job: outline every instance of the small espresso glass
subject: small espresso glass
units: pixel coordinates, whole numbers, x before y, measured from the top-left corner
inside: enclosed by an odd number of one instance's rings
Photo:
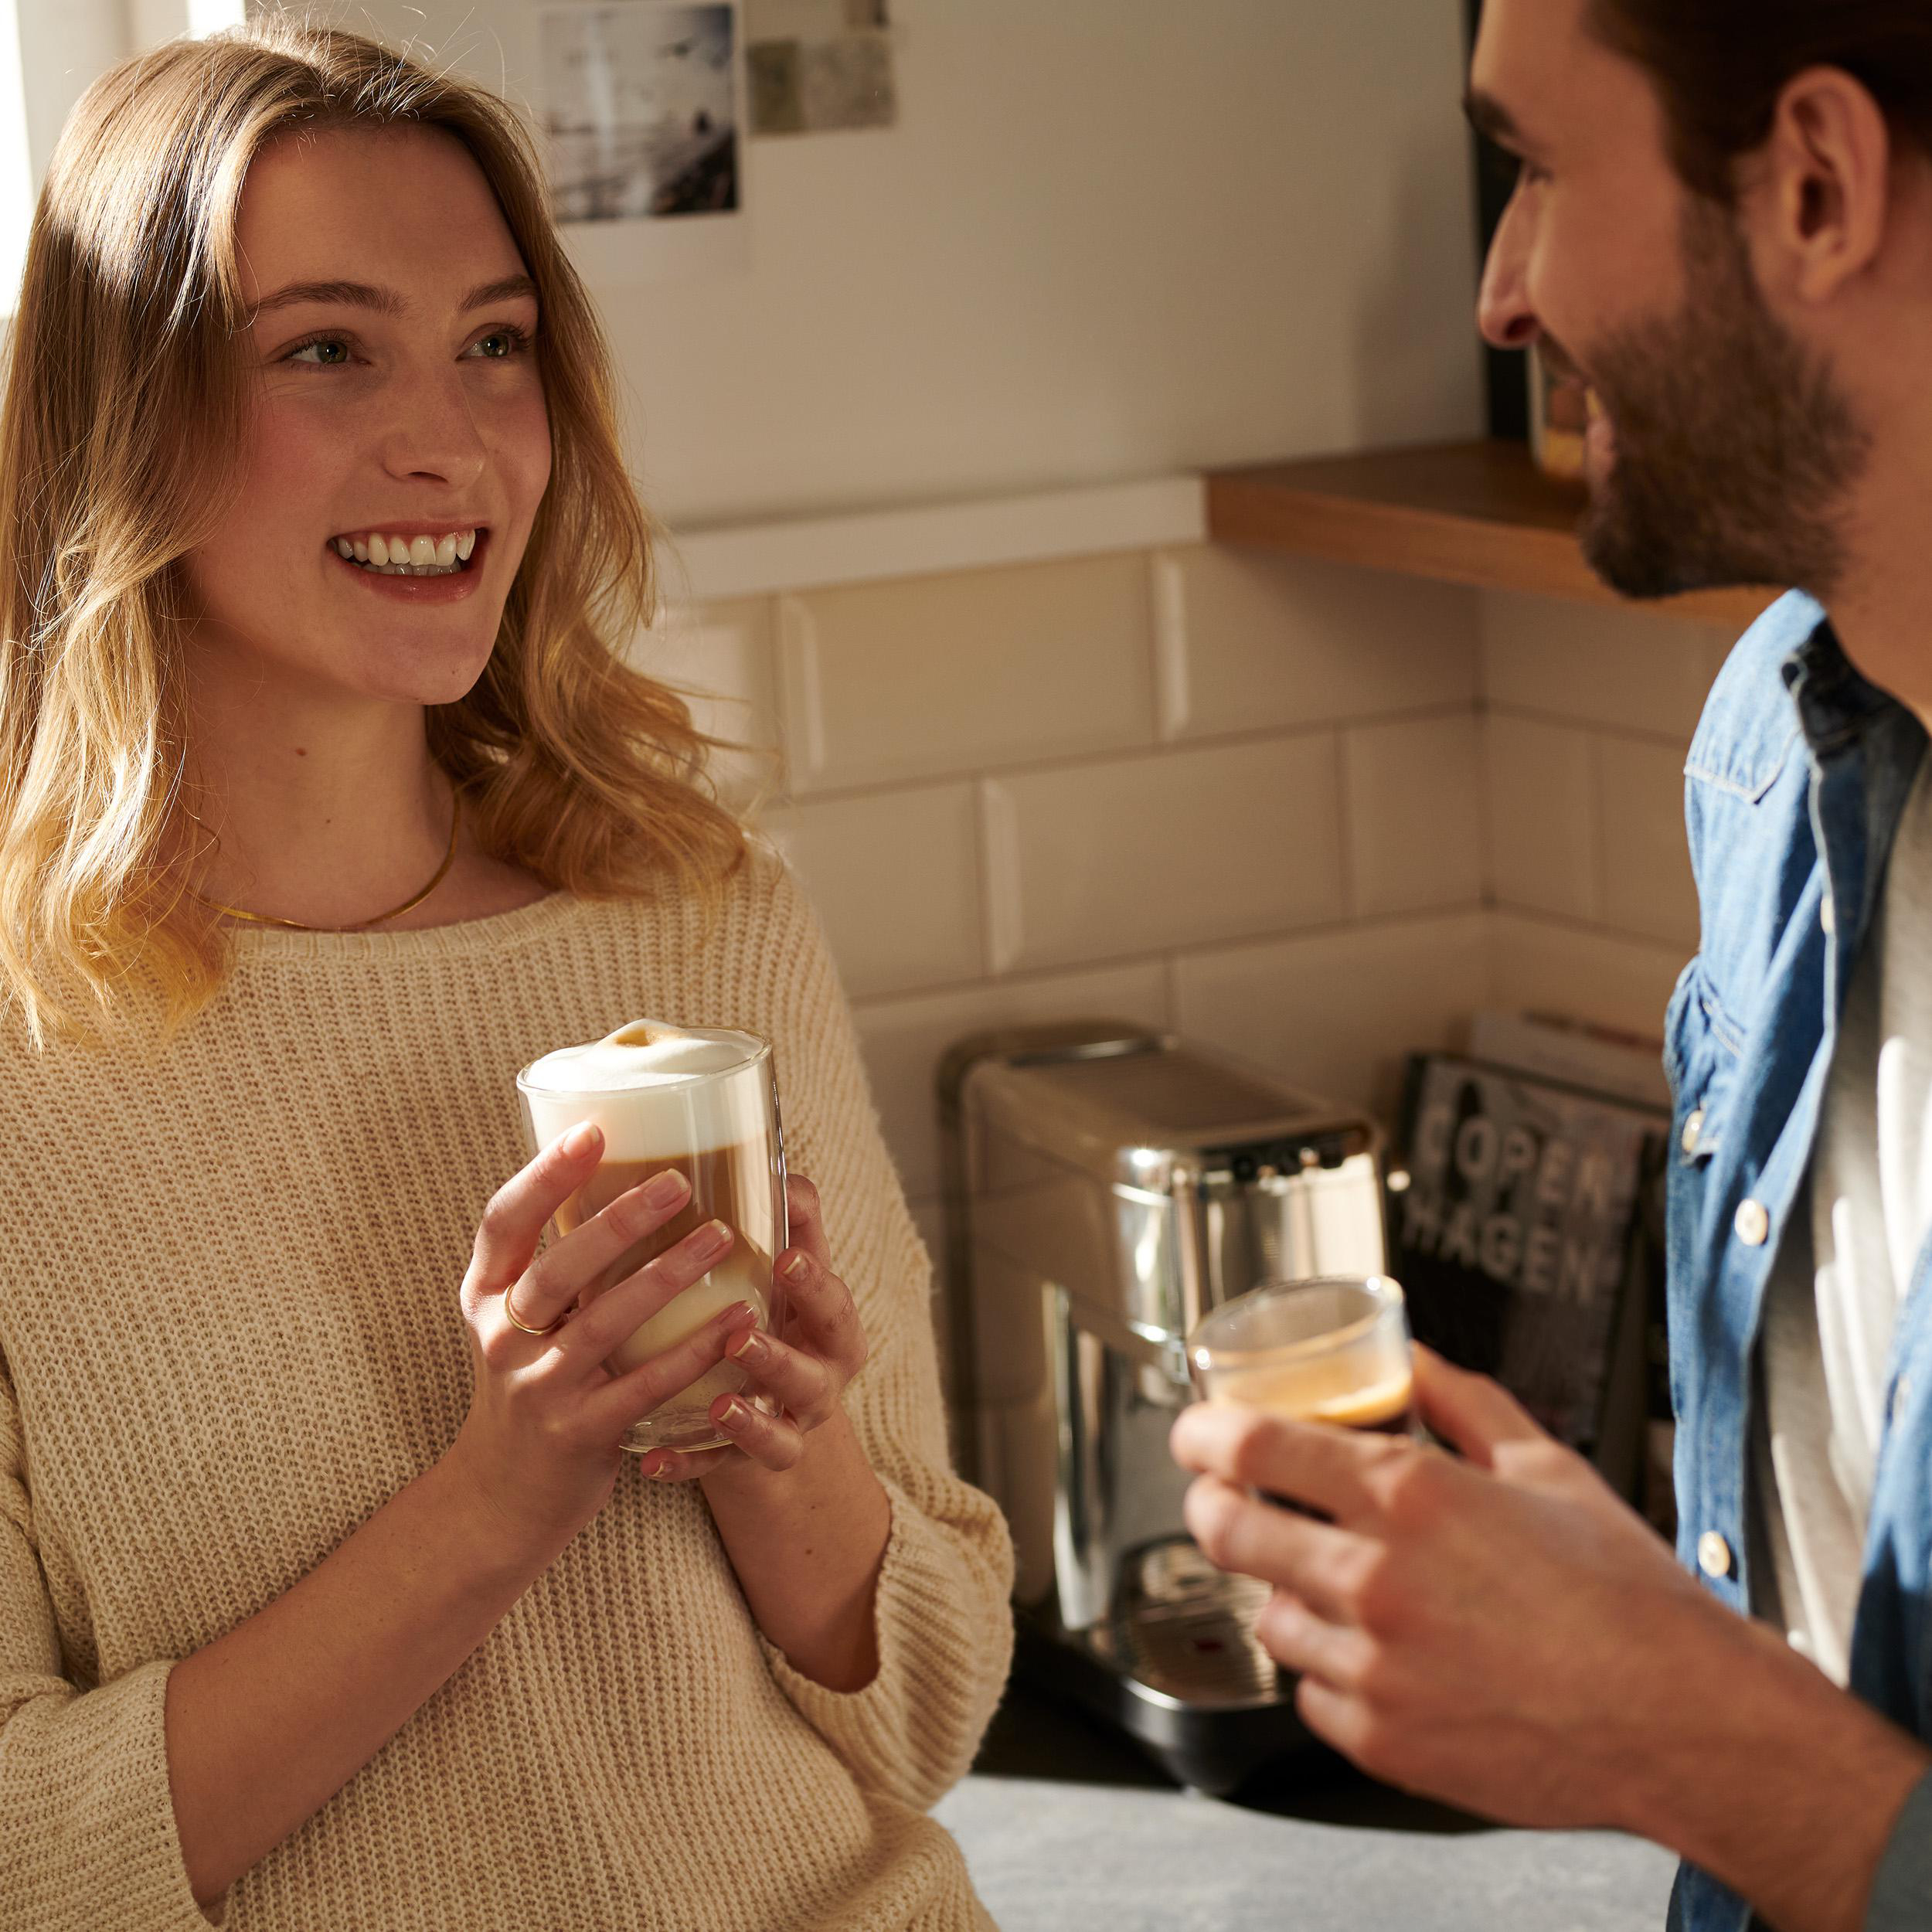
[[[1193,1380],[1204,1400],[1257,1406],[1289,1419],[1401,1435],[1422,1434],[1414,1409],[1411,1351],[1403,1292],[1395,1281],[1378,1275],[1264,1284],[1220,1306],[1198,1325],[1188,1338],[1188,1355]]]
[[[620,1196],[669,1168],[684,1173],[692,1192],[673,1219],[620,1256],[579,1298],[585,1304],[711,1220],[723,1222],[735,1237],[725,1260],[635,1331],[608,1359],[619,1373],[664,1352],[736,1301],[749,1302],[766,1328],[783,1319],[783,1288],[772,1270],[787,1235],[784,1162],[771,1047],[759,1036],[723,1029],[678,1029],[642,1020],[584,1047],[561,1049],[527,1066],[517,1077],[529,1147],[533,1153],[583,1121],[594,1123],[604,1134],[604,1152],[597,1170],[556,1213],[552,1231],[564,1237]],[[637,1454],[661,1447],[692,1451],[727,1443],[709,1413],[719,1395],[745,1391],[746,1372],[723,1361],[630,1428],[621,1446]],[[769,1413],[776,1405],[756,1395],[747,1398]]]

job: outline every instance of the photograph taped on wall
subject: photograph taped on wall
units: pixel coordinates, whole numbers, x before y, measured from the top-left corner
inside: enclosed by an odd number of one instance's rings
[[[736,0],[607,0],[603,4],[544,7],[539,13],[540,111],[556,212],[580,268],[593,282],[624,284],[729,271],[743,267],[742,44]]]
[[[886,0],[745,0],[750,132],[756,136],[880,129],[894,125],[898,111]]]

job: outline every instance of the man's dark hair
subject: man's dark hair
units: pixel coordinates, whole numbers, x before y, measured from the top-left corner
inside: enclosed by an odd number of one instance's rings
[[[1599,39],[1650,72],[1665,106],[1676,168],[1692,189],[1727,206],[1735,200],[1734,163],[1768,139],[1782,90],[1799,73],[1818,66],[1840,68],[1864,85],[1884,112],[1895,140],[1932,158],[1932,5],[1927,0],[1590,0],[1590,25]]]

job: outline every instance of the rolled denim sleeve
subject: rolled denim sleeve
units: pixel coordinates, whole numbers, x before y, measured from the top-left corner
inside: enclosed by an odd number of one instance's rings
[[[1919,1932],[1932,1925],[1932,1773],[1928,1773],[1913,1788],[1892,1832],[1876,1874],[1864,1932]]]

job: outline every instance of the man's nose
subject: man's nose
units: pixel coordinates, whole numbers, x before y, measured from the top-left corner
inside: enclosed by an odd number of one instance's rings
[[[1491,244],[1480,287],[1478,307],[1478,325],[1485,338],[1495,348],[1526,349],[1543,332],[1528,291],[1529,224],[1519,192],[1507,206]]]

